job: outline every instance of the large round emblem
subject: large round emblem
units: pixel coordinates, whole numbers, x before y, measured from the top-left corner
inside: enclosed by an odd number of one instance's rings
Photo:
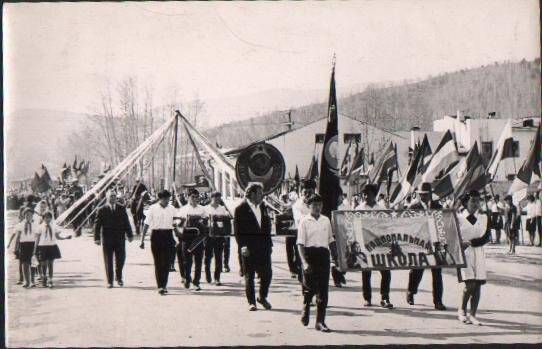
[[[330,171],[336,174],[338,173],[338,136],[334,136],[326,143],[324,151],[325,158],[328,165]]]
[[[264,186],[264,194],[269,194],[279,187],[284,177],[285,171],[285,163],[282,155],[278,149],[272,145],[267,143],[258,143],[249,146],[240,153],[235,166],[237,180],[241,188],[245,189],[249,182],[261,182]]]

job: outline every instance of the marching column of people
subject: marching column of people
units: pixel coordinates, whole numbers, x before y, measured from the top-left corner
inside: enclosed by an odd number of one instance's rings
[[[220,192],[211,193],[208,206],[200,206],[200,193],[194,189],[188,190],[188,200],[184,206],[177,208],[170,204],[171,195],[166,189],[158,193],[158,200],[139,219],[143,228],[140,247],[144,249],[146,236],[149,231],[157,286],[159,295],[166,295],[171,262],[177,254],[183,286],[188,289],[192,284],[197,292],[201,290],[200,281],[204,265],[206,282],[221,286],[221,274],[227,267],[224,262],[228,236],[233,234],[237,242],[249,311],[258,310],[257,304],[268,310],[273,309],[268,299],[273,274],[272,265],[272,220],[264,199],[263,184],[255,182],[247,186],[244,199],[232,216],[222,201]],[[465,267],[458,269],[458,280],[465,284],[457,317],[462,323],[482,325],[476,316],[481,295],[481,286],[486,283],[487,273],[485,264],[484,245],[491,241],[491,231],[495,230],[495,242],[500,243],[501,230],[505,231],[510,246],[509,253],[515,253],[521,224],[521,214],[526,215],[526,227],[531,245],[535,244],[537,230],[541,239],[541,206],[539,193],[527,197],[527,204],[522,207],[514,203],[512,196],[507,195],[502,205],[498,195],[483,198],[478,191],[471,191],[461,198],[462,207],[457,215],[465,258]],[[310,306],[315,296],[317,307],[315,329],[324,332],[330,331],[325,322],[329,293],[329,280],[334,262],[335,242],[329,218],[321,214],[322,199],[316,192],[316,182],[309,180],[302,183],[301,196],[292,204],[289,196],[280,197],[284,211],[291,210],[297,235],[293,241],[286,242],[289,268],[292,277],[299,277],[303,296],[301,322],[306,327],[310,320]],[[53,264],[61,255],[56,241],[63,239],[53,221],[54,215],[46,201],[42,200],[34,207],[30,201],[21,208],[20,220],[7,246],[16,241],[16,256],[20,263],[20,281],[26,289],[34,286],[33,257],[37,257],[42,286],[53,287]],[[114,190],[107,193],[105,204],[97,210],[94,229],[94,242],[102,247],[107,287],[112,288],[115,280],[120,287],[124,286],[123,271],[126,255],[126,240],[132,242],[133,234],[126,207],[120,204]],[[407,208],[411,210],[440,210],[444,207],[432,198],[431,183],[422,183]],[[354,210],[388,210],[384,196],[377,202],[378,186],[367,183],[362,190],[361,201]],[[444,310],[442,268],[431,267],[434,309]],[[406,298],[408,304],[413,305],[425,269],[415,268],[410,270]],[[381,308],[392,309],[390,294],[391,270],[381,270]],[[362,283],[364,306],[372,306],[371,271],[362,270]],[[349,209],[348,202],[342,202],[339,209]],[[255,277],[259,279],[259,289],[256,294]],[[483,208],[482,198],[487,202]]]

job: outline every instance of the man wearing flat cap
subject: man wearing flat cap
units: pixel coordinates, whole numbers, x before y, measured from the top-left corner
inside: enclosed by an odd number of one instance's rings
[[[253,311],[257,310],[256,301],[262,305],[267,310],[271,309],[271,305],[267,300],[268,292],[272,277],[271,256],[272,251],[271,228],[271,220],[268,214],[266,206],[263,203],[263,185],[257,182],[249,183],[245,191],[245,200],[235,209],[234,218],[234,229],[238,247],[241,252],[242,258],[242,267],[244,270],[246,298],[249,304],[249,310]],[[260,282],[259,296],[256,300],[254,280],[257,272]]]
[[[412,205],[409,209],[416,210],[438,210],[442,209],[442,205],[436,201],[432,201],[432,190],[431,183],[422,183],[419,190],[417,191],[420,201]],[[440,310],[446,310],[446,308],[442,302],[443,289],[442,272],[442,268],[431,268],[432,275],[433,299],[435,309]],[[424,269],[411,269],[409,273],[409,277],[407,297],[407,304],[414,305],[414,295],[418,292],[418,287],[423,277]]]

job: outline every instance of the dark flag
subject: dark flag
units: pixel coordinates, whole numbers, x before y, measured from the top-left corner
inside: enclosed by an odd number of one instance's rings
[[[331,212],[337,209],[339,200],[342,195],[339,178],[338,158],[337,154],[338,146],[338,116],[335,81],[335,66],[333,63],[330,85],[330,89],[328,105],[328,114],[326,130],[322,151],[320,167],[320,174],[318,186],[319,192],[323,199],[323,205],[322,214],[331,217]]]
[[[72,167],[74,171],[77,171],[78,169],[77,155],[75,155],[75,157]]]
[[[41,167],[40,179],[45,183],[49,184],[52,180],[48,171],[46,167],[42,164]]]
[[[40,182],[40,178],[36,171],[30,185],[33,192],[37,192]]]
[[[61,174],[60,178],[62,183],[68,181],[71,176],[71,168],[67,166],[67,165],[65,162],[61,170]]]
[[[513,196],[514,202],[518,202],[525,198],[527,194],[527,189],[533,178],[533,174],[538,176],[538,180],[542,179],[541,172],[541,139],[542,135],[541,126],[540,123],[537,131],[534,141],[529,152],[529,154],[519,170],[508,192],[508,194]]]
[[[318,176],[318,160],[316,155],[313,155],[309,169],[306,176],[304,177],[307,179],[311,179],[315,180]]]

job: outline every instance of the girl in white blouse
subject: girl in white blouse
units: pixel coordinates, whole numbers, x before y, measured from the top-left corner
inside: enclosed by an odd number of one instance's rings
[[[480,213],[480,194],[476,191],[470,191],[463,199],[464,210],[458,214],[459,225],[465,256],[466,267],[459,269],[458,277],[460,282],[465,283],[462,299],[458,312],[458,317],[461,322],[468,324],[483,325],[476,317],[476,313],[480,299],[481,293],[481,285],[485,284],[487,276],[485,262],[485,255],[483,245],[490,241],[491,231],[489,228],[487,215]],[[470,300],[470,313],[467,318],[467,307]]]
[[[53,288],[53,264],[55,259],[60,259],[61,257],[60,251],[57,244],[57,240],[71,239],[71,235],[65,238],[61,237],[57,226],[52,221],[53,215],[51,211],[47,211],[43,213],[43,222],[39,226],[36,236],[36,240],[34,246],[34,255],[36,255],[39,261],[42,274],[42,282],[44,287]]]
[[[23,220],[15,226],[16,236],[17,255],[22,267],[24,282],[23,287],[27,288],[34,287],[34,275],[31,270],[31,264],[35,241],[35,237],[39,227],[34,218],[34,212],[32,208],[28,207],[23,210]]]

